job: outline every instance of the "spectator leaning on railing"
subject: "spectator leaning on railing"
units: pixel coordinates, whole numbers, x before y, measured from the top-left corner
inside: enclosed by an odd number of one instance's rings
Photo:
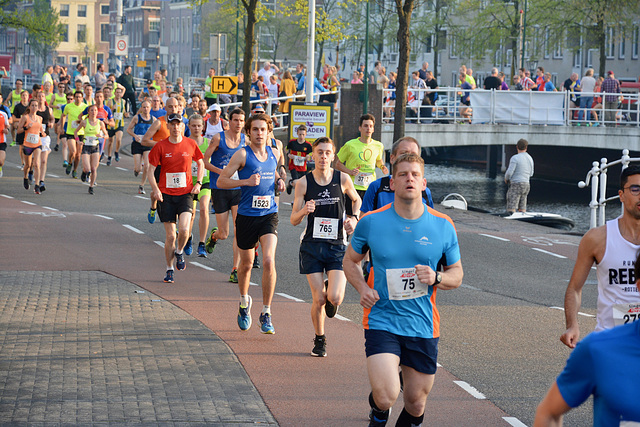
[[[613,71],[607,71],[607,77],[603,82],[601,87],[603,92],[607,94],[604,98],[605,114],[605,123],[611,123],[616,121],[616,112],[619,101],[619,93],[621,93],[619,81],[615,77]]]

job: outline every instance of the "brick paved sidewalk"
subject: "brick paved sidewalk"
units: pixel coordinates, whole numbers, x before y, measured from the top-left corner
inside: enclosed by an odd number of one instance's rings
[[[200,322],[172,304],[131,283],[101,272],[89,271],[0,271],[0,424],[72,424],[83,425],[134,424],[172,425],[197,424],[242,426],[259,424],[276,425],[276,422],[236,357],[224,342]]]

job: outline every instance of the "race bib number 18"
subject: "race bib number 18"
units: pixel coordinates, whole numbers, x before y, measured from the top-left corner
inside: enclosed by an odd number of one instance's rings
[[[186,179],[186,174],[184,171],[179,173],[166,173],[166,188],[184,188],[187,186]]]
[[[401,268],[397,269],[386,269],[386,275],[389,298],[391,300],[403,300],[412,299],[427,295],[428,291],[428,285],[421,283],[418,278],[414,268]]]

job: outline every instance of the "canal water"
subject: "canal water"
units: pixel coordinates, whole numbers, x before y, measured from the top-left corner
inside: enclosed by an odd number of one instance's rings
[[[495,179],[487,178],[484,169],[465,167],[442,163],[425,165],[425,175],[435,203],[439,203],[448,193],[460,193],[467,201],[469,206],[486,210],[492,213],[504,213],[506,209],[506,196],[507,186],[504,182],[504,175],[499,173]],[[531,179],[531,191],[528,197],[527,210],[531,212],[543,212],[559,214],[574,220],[576,225],[572,232],[583,234],[589,229],[590,210],[588,206],[591,195],[591,187],[580,189],[577,184],[578,180],[585,178],[587,170],[574,184],[536,179]],[[606,214],[607,219],[612,219],[620,215],[620,203],[616,199],[607,205]],[[611,189],[607,196],[613,196]]]

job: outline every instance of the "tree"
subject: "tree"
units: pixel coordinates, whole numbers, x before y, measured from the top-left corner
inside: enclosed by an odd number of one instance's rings
[[[407,98],[408,78],[408,74],[411,48],[410,43],[410,33],[411,19],[416,0],[395,0],[398,23],[397,40],[399,44],[399,56],[398,73],[396,83],[396,103],[394,117],[394,133],[393,140],[395,141],[404,136]]]
[[[599,52],[599,76],[605,76],[607,54],[606,50],[608,41],[613,43],[615,39],[621,39],[634,27],[634,19],[637,19],[640,8],[640,0],[591,0],[587,2],[579,2],[575,0],[571,0],[567,6],[567,9],[574,10],[579,6],[581,22],[576,22],[575,24],[587,29],[587,39],[597,47]],[[608,40],[611,36],[614,40]]]

